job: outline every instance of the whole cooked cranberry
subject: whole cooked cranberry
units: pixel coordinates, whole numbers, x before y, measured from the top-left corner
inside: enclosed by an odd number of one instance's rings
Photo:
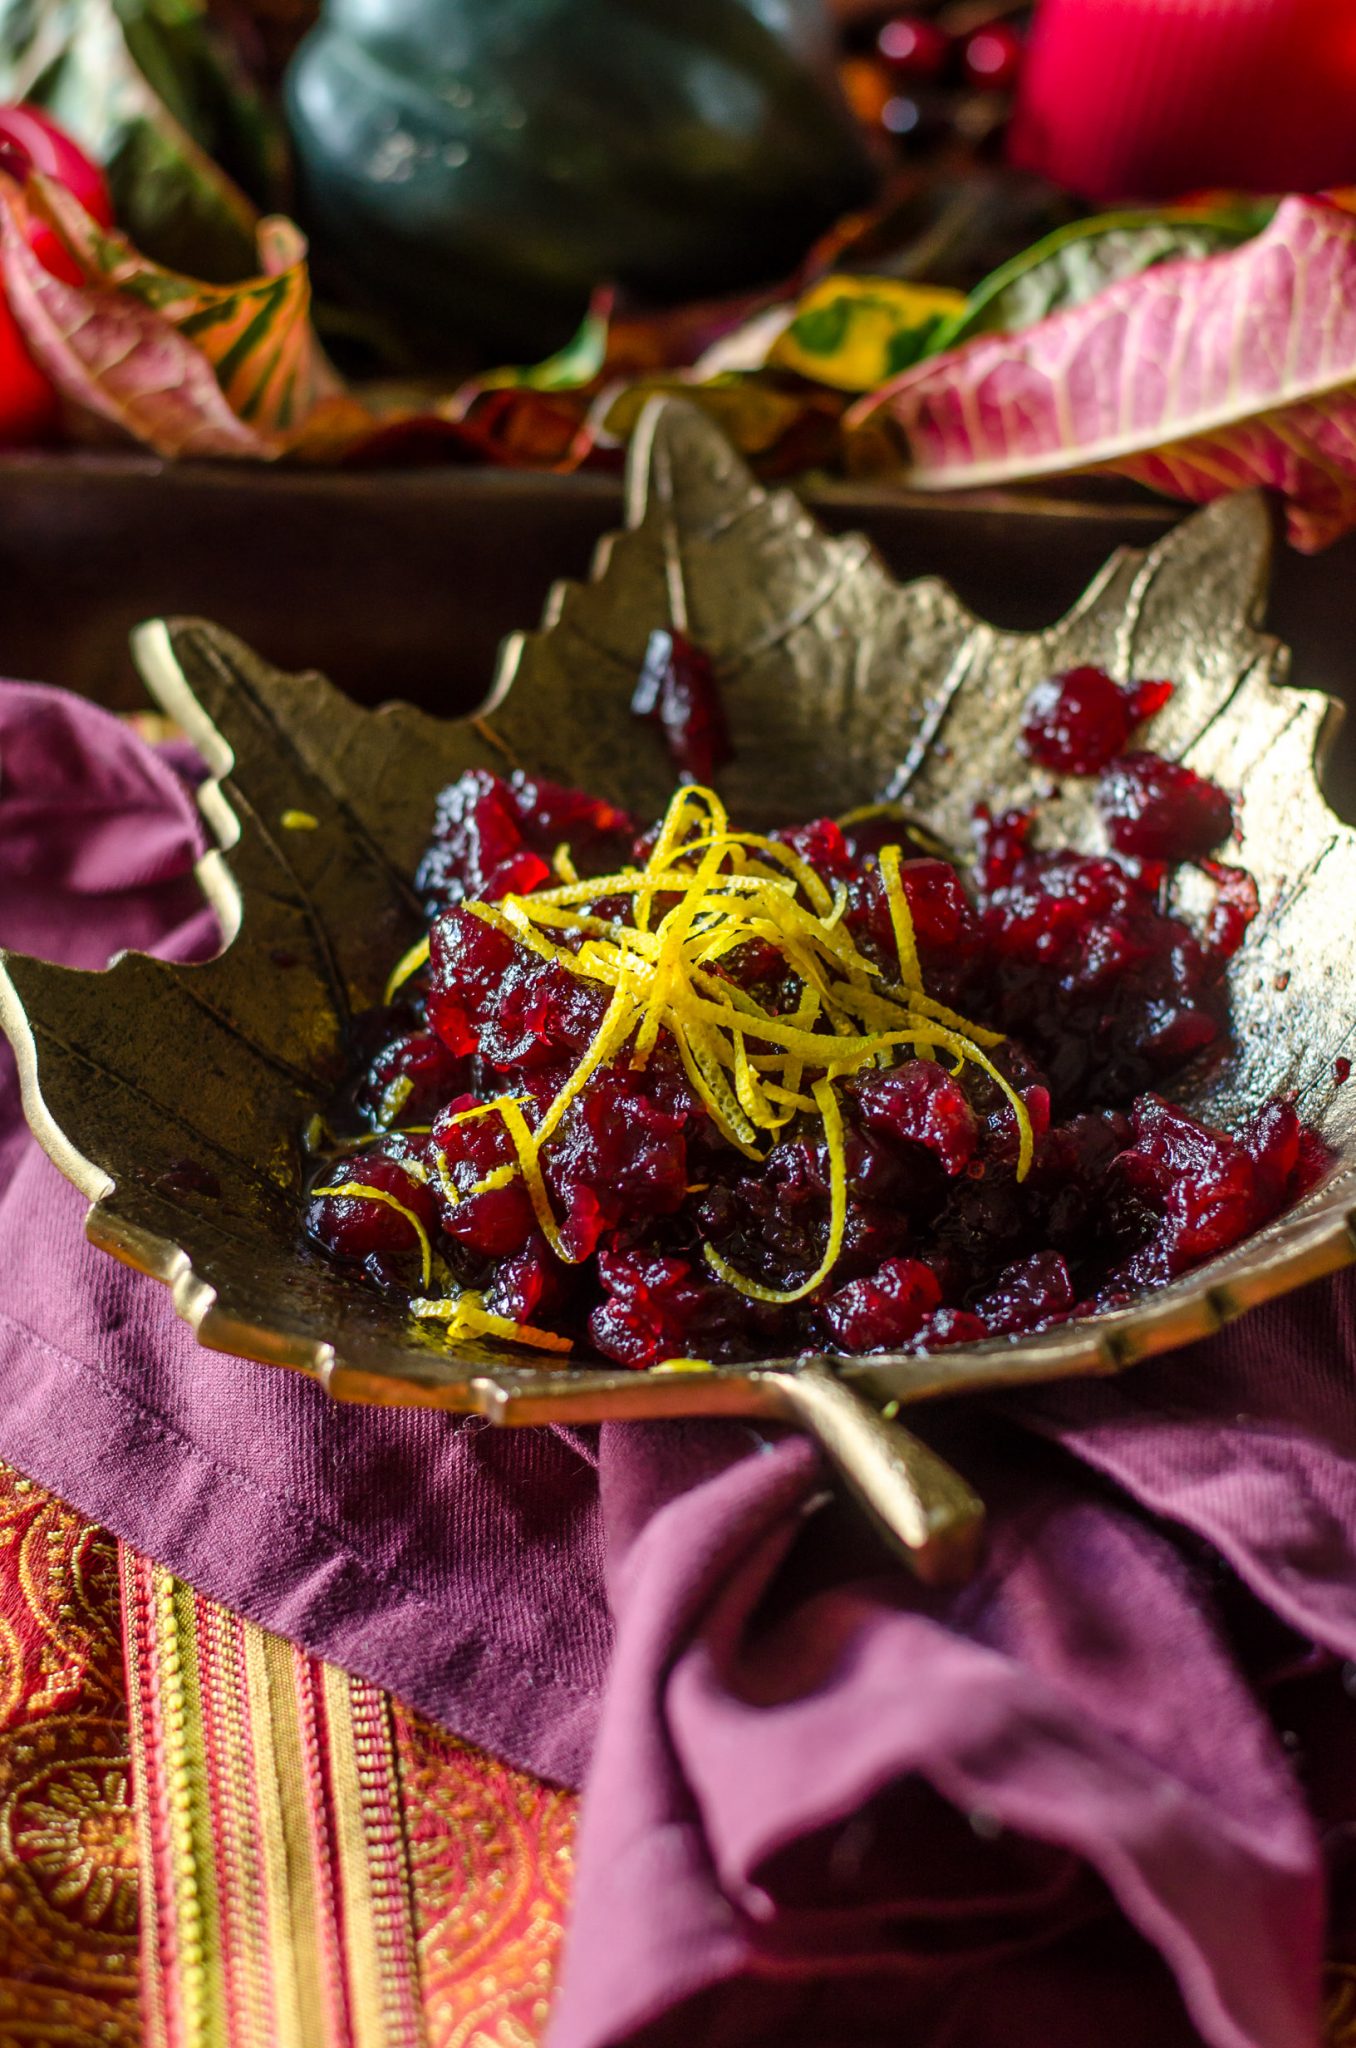
[[[1115,1160],[1111,1173],[1120,1187],[1158,1218],[1151,1240],[1119,1270],[1119,1277],[1136,1286],[1171,1277],[1239,1242],[1264,1216],[1267,1201],[1254,1159],[1240,1141],[1206,1126],[1182,1108],[1148,1094],[1135,1102],[1132,1112],[1134,1143]]]
[[[675,629],[652,631],[630,705],[636,717],[659,724],[674,764],[683,775],[701,784],[709,783],[716,768],[730,760],[732,750],[723,706],[710,656]]]
[[[526,843],[512,791],[506,783],[486,770],[471,770],[441,792],[437,802],[433,840],[416,875],[416,883],[430,914],[462,900],[496,901],[507,894],[526,894],[551,880],[551,873],[543,858]]]
[[[899,875],[922,965],[931,970],[971,943],[976,931],[974,912],[959,876],[949,862],[932,856],[901,861]],[[874,859],[850,884],[846,925],[859,941],[865,939],[883,966],[898,979],[899,957],[888,895],[878,863]]]
[[[959,1081],[934,1061],[915,1058],[892,1070],[867,1072],[852,1083],[862,1123],[867,1130],[902,1145],[919,1145],[931,1152],[948,1176],[960,1175],[973,1157],[978,1139],[978,1126],[973,1108]]]
[[[1257,1111],[1240,1133],[1241,1142],[1252,1160],[1256,1174],[1259,1202],[1268,1215],[1273,1214],[1289,1199],[1301,1166],[1302,1144],[1305,1135],[1293,1101],[1274,1097]]]
[[[778,1341],[778,1314],[712,1280],[686,1259],[649,1252],[623,1253],[602,1249],[596,1266],[607,1296],[589,1317],[589,1332],[595,1346],[606,1357],[635,1368],[647,1368],[669,1357],[690,1356],[711,1359],[756,1355],[761,1346]]]
[[[581,1055],[593,1040],[608,1005],[600,986],[586,982],[559,963],[543,959],[460,906],[436,918],[431,928],[426,1007],[429,1025],[453,1054],[477,1053],[498,1073],[553,1064],[568,1054]]]
[[[1003,884],[993,888],[980,913],[983,936],[1000,953],[1058,965],[1071,953],[1080,964],[1094,923],[1108,921],[1129,931],[1144,912],[1138,888],[1119,861],[1064,852],[1022,855],[1013,863]]]
[[[842,828],[832,819],[820,818],[803,825],[781,829],[771,836],[794,852],[828,883],[850,880],[854,873],[853,860]]]
[[[433,1031],[408,1032],[385,1045],[371,1063],[357,1098],[357,1108],[379,1124],[427,1122],[437,1108],[452,1095],[462,1093],[469,1084],[468,1062],[452,1053]]]
[[[1055,1248],[1070,1252],[1081,1249],[1095,1255],[1104,1248],[1097,1242],[1097,1220],[1103,1185],[1113,1159],[1131,1142],[1132,1130],[1128,1118],[1118,1112],[1107,1110],[1081,1115],[1051,1129],[1037,1147],[1029,1188],[1032,1199],[1040,1203],[1044,1233]]]
[[[515,769],[508,785],[521,829],[538,852],[552,852],[562,843],[568,844],[577,863],[600,851],[619,860],[637,831],[636,820],[616,806],[591,795]],[[613,858],[607,858],[607,867],[613,865]]]
[[[446,1233],[485,1257],[502,1258],[521,1249],[534,1229],[534,1212],[524,1181],[517,1173],[502,1186],[475,1193],[476,1186],[498,1170],[516,1165],[517,1154],[500,1113],[490,1109],[483,1114],[463,1114],[474,1105],[463,1099],[454,1101],[434,1122],[429,1147],[440,1163],[431,1184]]]
[[[557,1260],[539,1230],[533,1229],[520,1247],[497,1265],[486,1303],[492,1312],[522,1324],[551,1325],[561,1318],[569,1306],[571,1288],[569,1272]]]
[[[1245,870],[1213,861],[1205,861],[1201,865],[1216,885],[1218,894],[1208,916],[1204,940],[1205,950],[1220,960],[1230,960],[1238,950],[1260,906],[1256,880]]]
[[[729,979],[746,988],[782,982],[787,972],[783,955],[770,942],[754,939],[739,945],[708,969],[720,979]]]
[[[1101,776],[1096,799],[1113,846],[1119,853],[1153,861],[1179,862],[1203,859],[1222,843],[1234,828],[1229,796],[1215,784],[1186,767],[1149,752],[1131,752],[1114,761]]]
[[[657,1070],[634,1073],[618,1063],[597,1072],[571,1104],[545,1153],[546,1182],[560,1212],[562,1237],[574,1257],[584,1258],[594,1251],[604,1231],[674,1213],[684,1202],[688,1183],[685,1131],[697,1108],[689,1091]]]
[[[355,1195],[315,1195],[308,1201],[305,1227],[333,1256],[359,1262],[373,1254],[418,1251],[419,1234],[408,1218],[388,1202]],[[357,1185],[388,1195],[417,1218],[430,1236],[437,1228],[437,1207],[431,1189],[393,1160],[367,1154],[337,1161],[325,1170],[324,1186]]]
[[[1123,751],[1133,730],[1161,709],[1173,692],[1171,683],[1144,680],[1123,687],[1095,666],[1084,665],[1048,678],[1035,688],[1025,708],[1021,744],[1030,757],[1057,774],[1095,775]]]
[[[929,1266],[916,1259],[900,1257],[887,1260],[872,1277],[854,1280],[829,1295],[822,1304],[823,1314],[835,1341],[843,1351],[858,1354],[892,1349],[907,1342],[921,1327],[942,1298],[938,1278]]]
[[[1132,728],[1131,707],[1124,692],[1110,676],[1094,666],[1081,666],[1044,680],[1035,688],[1026,706],[1021,737],[1023,749],[1035,760],[1055,773],[1095,774],[1124,749]]]
[[[981,804],[975,810],[974,821],[978,850],[978,870],[981,883],[985,891],[993,891],[1008,883],[1026,852],[1035,821],[1035,812],[1014,810],[993,816],[987,805]]]
[[[500,1073],[551,1064],[567,1054],[582,1055],[593,1041],[607,1008],[606,994],[597,984],[586,982],[555,961],[544,961],[524,948],[516,948],[512,969],[499,985],[493,1003],[480,1020],[478,1045],[482,1057]]]
[[[481,1023],[493,1013],[498,993],[524,949],[472,913],[456,908],[434,919],[430,932],[430,954],[427,973],[427,1017],[432,1028],[451,1054],[464,1055],[478,1052]]]
[[[975,1305],[975,1312],[992,1335],[1010,1335],[1042,1327],[1067,1315],[1075,1304],[1075,1290],[1064,1258],[1055,1251],[1042,1251],[1007,1266],[999,1275],[996,1286]]]
[[[889,1259],[900,1254],[906,1249],[911,1235],[908,1210],[901,1202],[864,1199],[854,1194],[847,1201],[842,1244],[832,1278],[841,1282],[873,1272]]]
[[[901,862],[900,877],[918,945],[923,951],[952,949],[968,943],[975,936],[975,916],[958,873],[948,861],[936,858],[917,858]]]

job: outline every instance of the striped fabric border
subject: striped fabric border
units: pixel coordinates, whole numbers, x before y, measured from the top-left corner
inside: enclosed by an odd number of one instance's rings
[[[391,1708],[384,1695],[228,1612],[124,1547],[122,1565],[135,1798],[142,1866],[142,1971],[146,2048],[427,2048]]]

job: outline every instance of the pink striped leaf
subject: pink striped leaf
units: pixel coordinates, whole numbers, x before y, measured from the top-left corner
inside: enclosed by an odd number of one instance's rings
[[[1292,197],[1282,203],[1266,231],[1233,251],[1168,264],[1114,283],[1092,298],[1015,334],[986,335],[925,361],[855,404],[843,423],[849,461],[856,471],[901,473],[913,487],[941,490],[1001,485],[1091,468],[1128,475],[1176,497],[1202,503],[1243,487],[1269,485],[1286,500],[1290,539],[1305,552],[1320,548],[1356,522],[1356,215],[1327,200]]]

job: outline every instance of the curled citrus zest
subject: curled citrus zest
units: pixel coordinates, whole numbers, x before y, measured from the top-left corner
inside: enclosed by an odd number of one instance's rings
[[[901,876],[901,850],[896,844],[881,847],[878,857],[900,968],[900,982],[907,988],[921,987],[921,975],[912,918]]]
[[[472,1106],[441,1119],[444,1127],[451,1127],[502,1110],[506,1104],[511,1102],[520,1103],[530,1102],[533,1098],[525,1093],[514,1097],[502,1096]]]
[[[570,847],[565,841],[556,847],[552,859],[552,869],[562,883],[567,885],[577,883],[580,878],[574,864]]]
[[[426,936],[408,949],[398,962],[386,984],[383,996],[384,1003],[390,1005],[405,982],[428,961],[430,949],[430,937]]]
[[[421,1252],[422,1272],[422,1284],[426,1290],[430,1283],[432,1271],[432,1250],[427,1231],[417,1215],[388,1191],[357,1182],[349,1181],[312,1190],[312,1197],[340,1197],[373,1201],[391,1209],[404,1218],[416,1233]]]
[[[552,1251],[566,1263],[579,1263],[578,1259],[572,1259],[564,1246],[538,1161],[536,1140],[516,1103],[505,1106],[504,1117],[506,1127],[512,1140],[536,1220]]]
[[[516,1161],[508,1161],[495,1168],[471,1187],[468,1191],[469,1197],[499,1190],[510,1184],[517,1176],[519,1169]]]
[[[506,1112],[509,1105],[531,1101],[529,1094],[516,1097],[501,1096],[455,1113],[441,1120],[446,1128],[497,1112]],[[505,1187],[518,1172],[516,1162],[505,1162],[464,1192],[466,1198]],[[434,1154],[434,1163],[442,1192],[451,1206],[458,1206],[464,1194],[456,1187],[445,1151],[439,1147]]]
[[[675,1374],[712,1372],[716,1369],[712,1362],[704,1358],[679,1356],[661,1360],[650,1369],[654,1372],[661,1374]]]
[[[527,924],[516,925],[502,907],[478,901],[467,901],[460,907],[497,931],[527,948],[545,960],[555,963],[560,957],[560,949],[544,938]],[[508,899],[515,903],[521,899]]]
[[[793,1116],[818,1114],[830,1162],[830,1222],[825,1254],[814,1274],[794,1290],[769,1289],[737,1273],[712,1246],[703,1247],[709,1266],[738,1291],[772,1303],[795,1302],[822,1285],[840,1255],[846,1212],[846,1172],[842,1119],[834,1084],[869,1068],[891,1065],[903,1050],[982,1070],[1004,1094],[1017,1119],[1017,1178],[1025,1179],[1033,1157],[1033,1132],[1024,1101],[988,1055],[1003,1035],[973,1024],[926,994],[897,845],[883,847],[878,859],[898,957],[898,981],[860,951],[846,923],[850,894],[842,882],[829,883],[793,849],[763,835],[731,831],[724,807],[712,791],[689,784],[675,794],[644,864],[588,880],[576,879],[567,849],[557,850],[558,886],[461,907],[534,954],[610,993],[605,1013],[583,1056],[533,1127],[521,1109],[532,1097],[500,1097],[456,1117],[501,1112],[516,1158],[475,1185],[483,1193],[521,1174],[538,1224],[556,1255],[571,1264],[543,1173],[543,1153],[593,1074],[630,1048],[630,1066],[643,1069],[666,1032],[690,1082],[724,1140],[755,1161]],[[777,955],[775,1009],[729,974],[721,963],[752,943]],[[630,902],[630,921],[598,914],[596,906],[614,899]],[[436,1166],[449,1191],[446,1160]]]
[[[350,1135],[340,1136],[330,1133],[322,1118],[318,1116],[309,1121],[303,1136],[303,1145],[308,1152],[321,1156],[340,1157],[371,1146],[388,1143],[394,1137],[430,1135],[432,1126],[428,1125],[405,1125]],[[407,1168],[410,1163],[406,1158],[397,1162]]]
[[[415,1299],[410,1302],[411,1312],[421,1320],[436,1321],[446,1324],[448,1337],[454,1339],[487,1335],[549,1352],[568,1354],[573,1350],[572,1341],[563,1335],[498,1315],[486,1309],[480,1293],[468,1289],[447,1298]]]
[[[384,1134],[394,1124],[405,1104],[414,1092],[414,1082],[408,1075],[400,1074],[393,1078],[382,1092],[375,1114],[377,1122]]]
[[[554,887],[532,891],[532,903],[568,907],[572,904],[594,902],[607,897],[635,894],[644,881],[644,872],[636,868],[629,868],[612,874],[590,878]]]

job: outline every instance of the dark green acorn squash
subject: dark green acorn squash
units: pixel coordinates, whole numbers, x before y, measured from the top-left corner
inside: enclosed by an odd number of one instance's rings
[[[468,341],[508,353],[543,355],[571,332],[595,283],[617,281],[650,303],[708,294],[779,277],[838,214],[868,197],[873,179],[860,134],[836,90],[819,0],[328,0],[320,22],[295,56],[286,87],[304,217],[321,259],[435,357],[464,351]]]

